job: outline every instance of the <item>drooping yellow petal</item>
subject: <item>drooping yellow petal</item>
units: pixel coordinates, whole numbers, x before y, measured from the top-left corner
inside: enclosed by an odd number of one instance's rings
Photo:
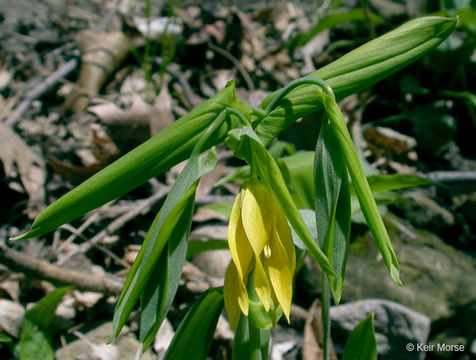
[[[266,311],[269,311],[271,304],[271,287],[269,282],[268,277],[262,264],[259,258],[255,256],[254,281],[254,288],[258,297],[263,305]]]
[[[251,180],[244,185],[244,193],[242,201],[241,217],[244,229],[249,242],[256,256],[260,255],[269,238],[269,231],[271,224],[272,211],[269,207],[269,201],[268,192],[265,186],[256,180]]]
[[[274,293],[289,323],[290,320],[290,314],[292,299],[292,283],[294,271],[292,263],[280,239],[277,231],[274,231],[269,244],[271,255],[267,261],[269,278],[273,288]]]
[[[276,208],[275,215],[275,228],[277,232],[280,241],[285,251],[289,261],[291,264],[291,271],[294,275],[294,273],[296,266],[296,259],[294,243],[292,237],[292,233],[285,216],[278,202],[274,200]]]
[[[239,275],[233,261],[231,261],[226,272],[223,289],[224,301],[227,314],[230,325],[233,329],[237,329],[241,311],[246,316],[248,316],[249,308],[249,302],[248,293],[243,282],[239,277]]]
[[[244,191],[241,191],[236,198],[233,206],[228,229],[228,243],[231,255],[241,280],[245,278],[250,269],[250,265],[252,258],[253,251],[246,236],[241,219],[241,210]]]

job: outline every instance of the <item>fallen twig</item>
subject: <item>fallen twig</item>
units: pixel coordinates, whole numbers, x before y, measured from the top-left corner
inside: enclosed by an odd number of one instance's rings
[[[24,100],[20,104],[5,121],[5,124],[11,125],[15,124],[16,121],[23,116],[25,112],[29,109],[34,100],[40,97],[58,83],[61,79],[65,77],[70,73],[77,67],[78,63],[78,59],[75,58],[70,60],[59,68],[54,72],[42,81],[35,87],[30,91],[28,91]]]
[[[123,280],[107,273],[102,276],[94,274],[87,274],[53,265],[43,260],[39,260],[17,251],[7,248],[4,244],[0,244],[0,262],[8,266],[13,269],[17,269],[21,271],[26,272],[32,275],[56,282],[73,285],[82,290],[107,293],[119,294],[122,289],[123,284]]]
[[[217,46],[211,43],[207,44],[211,49],[230,60],[233,64],[236,67],[243,77],[246,83],[249,90],[253,91],[257,90],[256,89],[248,73],[239,60],[234,57],[234,56],[224,49]]]
[[[455,182],[476,182],[476,171],[435,171],[426,174],[426,177],[433,181],[438,182],[450,183]]]
[[[88,241],[83,243],[76,249],[68,253],[55,263],[60,266],[66,263],[70,259],[78,254],[83,254],[87,252],[105,237],[108,235],[112,234],[124,226],[126,223],[145,211],[148,211],[156,202],[162,198],[169,192],[170,186],[160,185],[157,191],[150,197],[142,201],[132,210],[124,214],[113,221],[104,229],[97,234]]]

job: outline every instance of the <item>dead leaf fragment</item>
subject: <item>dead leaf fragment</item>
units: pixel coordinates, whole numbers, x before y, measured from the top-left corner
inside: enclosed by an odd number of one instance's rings
[[[46,175],[45,164],[44,160],[31,149],[9,126],[0,123],[0,160],[2,161],[6,177],[13,178],[19,175],[23,186],[29,198],[27,213],[30,218],[35,218],[44,205],[45,201],[45,192],[44,187]]]
[[[303,360],[323,360],[323,335],[321,311],[321,304],[317,299],[311,306],[309,311],[304,330],[303,355]],[[330,352],[330,360],[338,360],[333,345],[331,341]]]
[[[105,34],[99,34],[89,30],[85,30],[78,35],[77,40],[78,46],[82,54],[80,75],[77,82],[78,88],[65,100],[64,107],[67,110],[71,110],[76,114],[82,112],[86,107],[90,98],[96,95],[106,79],[120,63],[129,51],[132,46],[127,37],[121,32],[112,32]]]
[[[131,125],[146,126],[150,127],[150,135],[153,136],[161,130],[171,124],[174,120],[172,109],[172,99],[167,88],[165,83],[153,105],[145,102],[141,96],[135,93],[131,96],[132,102],[130,106],[124,109],[113,103],[105,103],[88,107],[88,111],[96,115],[107,125]]]

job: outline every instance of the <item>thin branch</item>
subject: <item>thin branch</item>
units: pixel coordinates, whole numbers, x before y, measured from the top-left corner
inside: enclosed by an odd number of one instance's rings
[[[112,234],[121,228],[128,222],[144,212],[148,211],[152,206],[169,192],[170,186],[160,185],[158,190],[150,197],[142,201],[132,210],[124,214],[113,221],[104,229],[97,234],[88,241],[83,243],[76,249],[70,252],[56,262],[56,265],[60,266],[66,263],[70,259],[78,254],[84,254],[107,236]]]
[[[254,85],[248,73],[241,63],[231,54],[226,50],[215,45],[211,43],[207,44],[211,49],[230,60],[233,64],[236,67],[243,77],[246,83],[249,90],[254,91],[256,90]]]
[[[90,274],[85,274],[81,272],[59,267],[51,264],[43,260],[39,260],[17,251],[7,248],[4,244],[0,244],[0,262],[8,266],[13,269],[19,270],[30,274],[34,276],[57,282],[76,286],[78,289],[97,292],[119,294],[122,289],[124,280],[118,278],[106,273],[105,275],[101,276]]]
[[[54,72],[49,76],[39,83],[37,86],[27,93],[25,98],[20,104],[13,112],[5,121],[5,123],[11,126],[20,118],[21,118],[30,107],[34,101],[48,91],[77,67],[78,63],[78,59],[74,58],[69,61],[63,65]]]

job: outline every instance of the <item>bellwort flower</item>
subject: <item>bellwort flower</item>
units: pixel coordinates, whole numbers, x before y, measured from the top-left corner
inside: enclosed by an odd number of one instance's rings
[[[237,196],[233,206],[228,229],[228,243],[232,259],[225,275],[224,290],[224,301],[231,327],[236,329],[240,318],[240,313],[248,317],[250,310],[250,299],[257,298],[266,312],[273,311],[273,323],[275,323],[277,311],[279,306],[289,322],[292,297],[292,281],[296,265],[295,260],[295,251],[290,229],[283,211],[280,205],[264,183],[254,178],[244,183],[240,192]],[[254,292],[257,296],[251,296],[250,292]]]

